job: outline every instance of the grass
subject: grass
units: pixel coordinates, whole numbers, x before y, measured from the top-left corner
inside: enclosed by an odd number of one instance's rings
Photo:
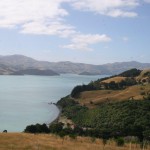
[[[150,72],[150,69],[146,69],[142,71],[140,75],[135,79],[140,80],[144,78],[145,78],[144,75],[145,73]]]
[[[87,138],[83,137],[77,137],[77,139],[72,139],[68,137],[66,137],[63,139],[57,136],[49,134],[35,134],[16,133],[1,133],[0,136],[0,150],[141,150],[139,145],[133,144],[126,144],[122,147],[117,147],[115,142],[110,140],[111,141],[108,141],[106,145],[104,145],[102,140],[98,139]],[[150,147],[148,147],[147,150],[150,150]]]
[[[121,81],[126,79],[126,77],[122,77],[118,76],[116,77],[115,77],[102,81],[104,83],[111,83],[109,82],[114,81],[116,83],[122,82]]]
[[[145,92],[144,93],[150,92],[150,84],[146,84],[148,85],[139,85],[131,86],[123,90],[105,90],[91,91],[87,91],[80,93],[80,95],[78,101],[79,101],[81,105],[85,105],[91,108],[95,107],[95,104],[97,104],[109,101],[114,102],[112,101],[116,101],[133,100],[131,99],[138,100],[143,100],[143,96],[145,96],[141,93]]]

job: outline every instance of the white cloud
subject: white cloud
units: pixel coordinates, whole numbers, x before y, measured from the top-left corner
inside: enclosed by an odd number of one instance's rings
[[[69,15],[69,12],[65,9],[63,8],[62,3],[67,3],[71,5],[76,9],[90,11],[95,12],[99,14],[106,15],[113,17],[120,17],[118,16],[127,17],[134,17],[138,15],[134,12],[128,10],[134,8],[138,5],[138,0],[81,0],[28,0],[1,0],[0,3],[0,27],[11,28],[18,27],[18,25],[21,29],[22,34],[23,33],[40,34],[49,34],[51,35],[58,34],[64,37],[69,36],[69,34],[71,34],[75,32],[75,30],[73,26],[66,24],[65,20],[65,16]],[[150,0],[145,0],[148,1]]]
[[[139,5],[139,1],[137,0],[83,0],[81,1],[77,0],[72,4],[75,9],[77,9],[87,11],[91,11],[96,13],[113,17],[133,17],[137,16],[137,13],[133,11],[131,11]]]
[[[83,34],[77,30],[73,25],[68,24],[65,17],[69,15],[69,12],[64,8],[62,4],[66,3],[76,10],[93,12],[102,15],[113,17],[134,17],[138,15],[134,10],[139,4],[140,6],[139,0],[0,0],[0,28],[18,28],[19,32],[25,34],[34,34],[55,35],[60,37],[67,38],[71,41],[71,44],[62,46],[65,48],[81,50],[93,50],[88,46],[102,42],[107,42],[111,40],[111,38],[105,34],[101,35],[97,34]],[[149,2],[150,0],[146,0],[144,1]]]
[[[86,51],[90,51],[94,50],[87,45],[88,44],[81,43],[75,44],[77,43],[74,43],[70,44],[62,46],[60,47],[62,48],[75,50]]]
[[[108,36],[104,34],[103,35],[95,34],[96,35],[89,34],[85,35],[81,34],[77,34],[72,38],[71,42],[72,42],[71,44],[62,46],[64,48],[66,48],[76,50],[88,51],[92,51],[92,48],[88,47],[92,44],[96,44],[102,42],[110,42],[111,40],[112,39]]]
[[[100,42],[107,42],[111,40],[111,38],[104,34],[103,35],[95,34],[96,35],[89,34],[85,35],[81,34],[77,34],[74,38],[73,36],[72,42],[75,43],[83,43],[94,44]]]
[[[37,22],[33,22],[25,23],[26,24],[22,25],[22,29],[21,33],[30,34],[38,34],[42,35],[40,34],[47,35],[57,35],[61,37],[68,37],[73,34],[76,33],[76,32],[73,26],[64,24],[58,21],[54,22],[56,21],[54,21],[50,23]]]
[[[41,34],[45,34],[54,35],[59,34],[62,36],[67,36],[62,34],[69,34],[69,32],[73,33],[73,27],[64,23],[63,18],[64,17],[68,15],[68,14],[67,10],[63,9],[60,5],[64,2],[68,2],[70,0],[1,0],[0,3],[0,27],[7,28],[13,28],[18,27],[20,28],[22,33]]]
[[[123,11],[119,9],[115,9],[110,11],[106,14],[109,16],[113,17],[117,17],[121,16],[122,17],[135,17],[138,15],[134,12],[129,12]]]
[[[79,10],[90,11],[103,15],[105,15],[113,17],[133,17],[137,16],[137,13],[131,10],[139,5],[139,4],[138,0],[81,0],[27,0],[1,0],[0,3],[0,27],[11,28],[18,27],[18,25],[21,29],[22,34],[23,33],[40,34],[49,34],[51,35],[58,34],[64,37],[69,36],[69,34],[71,34],[75,32],[75,30],[73,26],[66,24],[65,20],[65,16],[69,15],[69,12],[65,9],[63,8],[62,3],[67,3],[73,6],[74,8]],[[150,0],[144,0],[148,2],[150,1]]]

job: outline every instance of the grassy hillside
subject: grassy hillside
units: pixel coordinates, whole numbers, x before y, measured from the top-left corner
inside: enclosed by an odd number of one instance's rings
[[[141,150],[140,145],[134,144],[129,144],[131,143],[126,144],[122,147],[118,147],[114,141],[109,140],[106,145],[104,145],[102,140],[98,139],[90,138],[89,137],[85,138],[81,137],[77,137],[77,139],[72,139],[68,137],[66,137],[63,139],[59,137],[54,135],[42,134],[33,134],[15,133],[11,133],[3,134],[5,133],[0,133],[0,150]],[[147,147],[147,150],[150,149],[150,147]]]
[[[144,99],[149,91],[150,93],[150,84],[145,84],[147,85],[136,85],[125,88],[127,89],[119,90],[101,90],[89,91],[81,92],[77,100],[81,105],[84,105],[90,108],[96,107],[97,105],[98,104],[106,102],[113,102],[129,100],[144,100]]]
[[[145,71],[141,71],[136,69],[132,69],[115,76],[105,78],[92,82],[87,85],[83,85],[75,87],[72,92],[70,96],[61,99],[57,104],[62,107],[62,114],[73,121],[74,124],[81,127],[86,129],[85,135],[89,135],[102,138],[107,139],[114,137],[136,136],[141,142],[145,139],[149,140],[150,134],[150,122],[149,124],[150,116],[150,70]]]
[[[92,82],[87,85],[83,85],[75,87],[72,92],[71,95],[73,97],[82,105],[84,105],[90,108],[92,108],[96,106],[98,104],[106,102],[112,102],[128,100],[143,100],[148,96],[150,95],[150,70],[144,70],[142,71],[134,69],[130,69],[132,70],[126,71],[118,75],[97,80],[97,81]]]

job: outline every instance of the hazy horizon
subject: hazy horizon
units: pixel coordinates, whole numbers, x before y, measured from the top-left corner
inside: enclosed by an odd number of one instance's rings
[[[43,61],[50,62],[54,63],[52,62],[56,63],[65,62],[78,63],[86,64],[97,65],[103,65],[107,64],[120,63],[132,62],[143,63],[150,63],[148,62],[142,62],[133,60],[129,61],[122,61],[118,62],[120,61],[116,62],[112,62],[101,64],[88,63],[82,62],[76,62],[72,60],[72,61],[65,60],[61,61],[53,61],[45,60],[41,60],[37,58],[32,57],[20,54],[13,54],[11,55],[0,55],[0,57],[14,56],[23,56],[33,59],[37,61]]]

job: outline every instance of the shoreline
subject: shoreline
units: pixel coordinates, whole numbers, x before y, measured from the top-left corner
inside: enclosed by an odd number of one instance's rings
[[[52,124],[53,123],[58,122],[59,118],[60,118],[62,113],[60,112],[62,112],[62,108],[58,105],[55,103],[51,103],[53,102],[47,104],[51,105],[55,105],[57,108],[59,112],[57,116],[54,120],[47,124],[48,125]]]

